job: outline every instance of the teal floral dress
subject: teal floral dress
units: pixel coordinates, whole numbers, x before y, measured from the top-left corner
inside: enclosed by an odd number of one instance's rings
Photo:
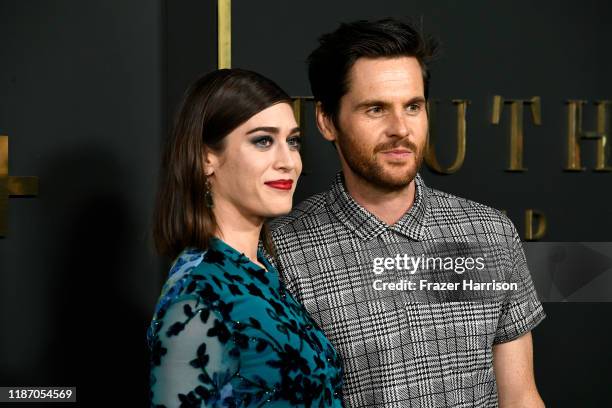
[[[173,265],[156,307],[155,314],[148,331],[148,339],[151,357],[151,399],[153,407],[285,407],[294,406],[317,407],[341,407],[342,368],[339,356],[321,330],[304,309],[284,288],[274,267],[259,253],[258,258],[268,271],[257,265],[216,237],[207,251],[188,249],[182,252]]]

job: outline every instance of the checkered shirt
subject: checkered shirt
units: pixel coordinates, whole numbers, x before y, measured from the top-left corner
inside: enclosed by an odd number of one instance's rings
[[[534,328],[545,316],[530,277],[520,239],[511,221],[502,213],[487,206],[427,187],[420,176],[416,176],[415,200],[409,211],[394,225],[387,225],[354,201],[345,189],[342,173],[338,174],[330,190],[313,196],[296,207],[289,215],[276,219],[272,225],[272,234],[277,250],[276,264],[286,286],[307,309],[343,357],[344,371],[343,402],[350,407],[497,407],[497,389],[493,367],[492,346],[515,339]],[[507,248],[509,262],[505,265],[523,284],[501,301],[411,302],[401,295],[377,298],[367,297],[363,277],[372,277],[372,259],[377,256],[393,256],[404,248],[409,252],[409,242],[482,242]]]

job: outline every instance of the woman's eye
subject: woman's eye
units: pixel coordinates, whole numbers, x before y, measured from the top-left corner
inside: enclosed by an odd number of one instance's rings
[[[272,145],[273,141],[272,137],[268,136],[260,136],[253,139],[252,138],[252,143],[257,147],[262,148],[266,148]]]
[[[299,136],[294,136],[287,139],[287,142],[290,147],[296,150],[299,150],[301,147],[301,137]]]

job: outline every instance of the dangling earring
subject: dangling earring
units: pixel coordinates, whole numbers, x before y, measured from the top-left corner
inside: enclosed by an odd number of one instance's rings
[[[214,208],[214,204],[212,194],[210,181],[208,177],[207,176],[205,184],[205,188],[204,199],[206,207],[210,208]]]

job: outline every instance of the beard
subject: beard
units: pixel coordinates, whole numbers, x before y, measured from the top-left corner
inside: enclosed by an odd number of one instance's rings
[[[353,140],[337,128],[337,137],[338,147],[345,161],[354,174],[368,183],[380,190],[392,192],[404,189],[411,183],[422,163],[424,154],[423,149],[418,149],[415,143],[405,138],[377,144],[371,151],[368,147]],[[410,150],[414,155],[415,160],[414,164],[410,163],[379,163],[376,158],[377,153],[393,149],[398,147],[402,147]]]

